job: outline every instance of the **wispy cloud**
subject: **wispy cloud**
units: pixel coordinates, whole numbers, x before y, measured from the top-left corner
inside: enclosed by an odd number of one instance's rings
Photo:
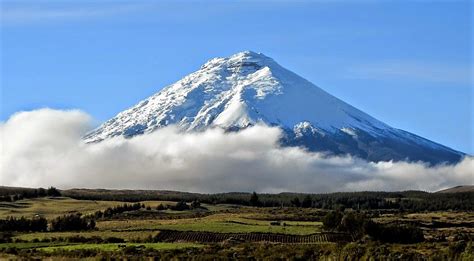
[[[388,80],[395,79],[400,80],[417,81],[460,84],[468,84],[472,83],[473,69],[469,64],[464,66],[458,65],[440,64],[415,61],[391,60],[393,61],[386,61],[369,63],[351,66],[347,69],[348,77],[365,79]]]
[[[86,19],[99,17],[103,17],[123,14],[146,9],[148,5],[144,3],[124,4],[114,4],[110,3],[106,4],[74,4],[74,2],[67,4],[50,4],[44,3],[40,4],[22,3],[20,5],[12,5],[4,2],[1,7],[1,25],[22,25],[27,24],[58,21]]]

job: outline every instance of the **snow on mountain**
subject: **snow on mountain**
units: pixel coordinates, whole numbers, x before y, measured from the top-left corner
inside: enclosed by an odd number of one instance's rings
[[[281,127],[286,133],[282,144],[303,146],[313,151],[323,151],[335,154],[350,154],[370,160],[421,160],[434,163],[459,161],[463,154],[410,133],[393,128],[340,100],[299,76],[277,64],[274,60],[262,54],[249,51],[245,51],[226,58],[214,58],[207,62],[198,70],[119,114],[85,136],[84,140],[89,143],[96,142],[119,135],[128,137],[151,132],[159,128],[172,124],[178,125],[183,131],[199,131],[211,127],[219,127],[230,130],[237,130],[258,123]]]

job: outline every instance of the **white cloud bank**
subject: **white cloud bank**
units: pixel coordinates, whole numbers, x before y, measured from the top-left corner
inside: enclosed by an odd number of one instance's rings
[[[124,188],[163,189],[200,192],[248,191],[271,192],[291,191],[298,192],[316,192],[378,190],[401,190],[416,189],[432,191],[461,184],[473,184],[474,158],[467,158],[455,166],[429,167],[421,163],[391,162],[372,163],[350,157],[327,157],[319,153],[310,153],[298,148],[283,148],[278,146],[279,129],[262,126],[257,126],[235,133],[228,133],[215,129],[199,133],[181,133],[172,127],[163,128],[151,134],[139,136],[132,139],[117,138],[91,145],[83,144],[81,138],[90,127],[91,117],[80,111],[63,111],[47,109],[16,113],[0,126],[1,147],[0,172],[0,185],[37,187],[53,185],[62,188],[80,187],[95,188]]]

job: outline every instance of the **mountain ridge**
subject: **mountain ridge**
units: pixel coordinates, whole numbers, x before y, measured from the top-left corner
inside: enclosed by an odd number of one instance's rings
[[[173,124],[178,126],[182,131],[200,131],[210,128],[217,127],[229,130],[237,130],[260,123],[272,126],[278,126],[284,130],[282,144],[292,146],[302,146],[311,151],[323,151],[330,154],[349,154],[372,161],[391,160],[425,161],[431,164],[437,164],[445,162],[451,163],[459,161],[464,154],[405,131],[396,129],[380,121],[335,97],[303,78],[281,66],[272,59],[260,53],[245,51],[223,58],[214,58],[205,63],[201,68],[119,114],[85,136],[84,140],[88,143],[96,142],[117,136],[131,137],[145,133],[149,133],[159,128]]]

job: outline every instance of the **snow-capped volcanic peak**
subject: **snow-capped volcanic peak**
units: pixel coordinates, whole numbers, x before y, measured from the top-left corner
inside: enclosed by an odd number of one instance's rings
[[[85,137],[87,142],[93,142],[117,135],[132,136],[139,133],[148,132],[160,127],[171,124],[177,124],[187,130],[199,130],[209,126],[219,126],[225,128],[240,128],[260,122],[292,128],[297,124],[304,121],[310,122],[314,126],[330,131],[336,129],[353,126],[373,131],[377,128],[386,128],[387,126],[364,113],[330,95],[306,80],[280,66],[272,59],[262,54],[249,51],[245,51],[226,58],[214,58],[207,62],[197,71],[187,76],[133,107],[119,114]]]
[[[341,136],[347,135],[355,139],[363,133],[371,137],[402,137],[406,143],[416,139],[394,129],[331,95],[299,76],[281,66],[272,59],[260,53],[245,51],[226,58],[215,58],[208,61],[197,71],[185,77],[109,120],[84,138],[86,142],[96,142],[119,135],[129,137],[153,131],[158,128],[172,124],[178,125],[184,131],[198,131],[210,127],[218,127],[237,130],[258,123],[262,123],[272,126],[279,126],[283,129],[297,134],[296,139],[303,133],[314,132],[314,135],[324,137],[328,134]]]

